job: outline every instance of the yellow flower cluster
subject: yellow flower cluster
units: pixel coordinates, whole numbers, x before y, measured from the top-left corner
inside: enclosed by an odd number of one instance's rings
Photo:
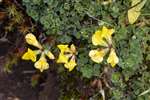
[[[92,49],[89,53],[89,55],[93,61],[97,63],[101,63],[102,62],[105,55],[109,52],[110,52],[109,57],[107,59],[107,63],[110,63],[113,68],[119,61],[118,57],[117,56],[113,47],[112,46],[112,34],[114,33],[114,29],[109,29],[103,25],[102,30],[98,30],[93,34],[92,39],[92,44],[95,46],[101,46],[104,48],[100,48],[93,50]],[[26,53],[22,56],[22,59],[26,60],[30,60],[36,63],[33,65],[42,72],[47,69],[49,68],[49,64],[47,63],[46,56],[50,59],[55,59],[54,55],[48,50],[44,48],[43,47],[37,40],[35,36],[31,33],[30,33],[25,36],[25,39],[27,43],[38,48],[38,50],[31,50],[29,47]],[[60,50],[59,56],[57,60],[57,63],[63,63],[65,68],[66,68],[70,71],[72,71],[75,67],[77,65],[76,60],[77,51],[75,46],[74,44],[70,45],[60,44],[61,45],[57,45],[57,46]],[[41,54],[40,58],[37,62],[37,55],[38,55]]]
[[[119,60],[115,52],[114,48],[112,48],[112,34],[114,33],[114,29],[108,29],[108,28],[104,26],[103,25],[102,30],[98,30],[93,34],[92,39],[92,44],[96,46],[102,46],[105,48],[100,48],[93,50],[92,49],[89,53],[89,55],[93,61],[97,63],[101,63],[102,62],[104,57],[107,53],[108,52],[110,51],[109,58],[108,56],[107,63],[110,63],[113,68],[119,61]]]
[[[47,69],[49,68],[49,64],[48,64],[46,59],[45,56],[48,56],[49,59],[55,59],[54,55],[48,50],[43,48],[41,44],[37,41],[36,37],[31,33],[30,33],[26,35],[25,38],[26,42],[29,44],[38,48],[38,50],[31,50],[29,47],[27,51],[22,57],[23,60],[30,60],[36,63],[33,65],[42,72]],[[37,62],[37,55],[40,54],[41,54],[40,58]]]
[[[58,45],[58,47],[60,50],[59,59],[58,57],[57,63],[64,63],[65,68],[66,68],[70,71],[72,71],[76,65],[77,65],[75,60],[75,56],[77,53],[75,46],[72,44],[69,49],[68,45]]]

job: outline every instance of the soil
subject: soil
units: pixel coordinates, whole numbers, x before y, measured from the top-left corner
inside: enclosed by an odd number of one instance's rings
[[[27,64],[23,62],[21,62],[16,66],[12,66],[14,67],[12,71],[12,72],[13,73],[7,74],[0,76],[0,100],[38,100],[38,90],[37,88],[33,88],[31,85],[29,79],[30,81],[30,75],[24,75],[22,72],[23,68],[26,67],[33,67],[29,64]]]
[[[18,64],[12,66],[11,72],[9,73],[4,72],[3,67],[4,69],[4,64],[5,55],[1,55],[3,54],[7,54],[7,53],[9,46],[10,45],[0,45],[0,55],[1,53],[0,60],[0,70],[1,68],[0,75],[0,100],[57,100],[58,96],[58,84],[55,73],[53,72],[48,73],[48,77],[40,80],[39,84],[34,87],[31,84],[31,78],[36,72],[33,66],[33,63],[31,62],[19,60]]]

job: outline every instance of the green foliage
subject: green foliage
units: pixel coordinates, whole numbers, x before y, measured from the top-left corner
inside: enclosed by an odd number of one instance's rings
[[[82,73],[82,77],[90,78],[93,76],[99,76],[102,71],[102,66],[106,64],[96,64],[90,60],[88,56],[88,52],[93,48],[91,44],[91,37],[94,31],[103,25],[111,27],[115,29],[114,37],[113,38],[114,46],[119,57],[119,62],[118,67],[122,69],[121,73],[123,74],[117,73],[112,74],[112,82],[116,85],[113,90],[110,98],[113,100],[129,100],[137,98],[138,94],[150,87],[149,82],[147,82],[149,76],[148,75],[149,72],[147,67],[141,71],[141,66],[148,66],[146,63],[150,60],[150,54],[149,56],[150,51],[149,44],[150,37],[148,33],[150,31],[148,26],[150,25],[150,20],[148,20],[147,14],[149,11],[149,2],[148,0],[145,6],[142,10],[141,15],[137,21],[134,25],[129,25],[127,19],[127,11],[130,7],[131,3],[129,0],[111,0],[115,2],[105,5],[101,4],[102,0],[31,0],[23,0],[23,4],[26,6],[26,10],[29,16],[30,16],[37,22],[42,24],[46,34],[55,36],[58,43],[70,43],[74,42],[78,46],[77,51],[78,49],[78,54],[77,61],[78,65],[77,70]],[[132,85],[130,87],[134,89],[131,97],[129,98],[124,96],[127,91],[128,81],[132,81]],[[139,76],[134,74],[141,73],[142,75],[139,80],[131,80],[132,76],[138,77]],[[148,98],[149,93],[145,95],[145,99]],[[139,97],[138,100],[144,100],[143,97]],[[125,78],[125,81],[121,77],[122,74]]]
[[[97,65],[97,64],[93,66],[86,64],[88,65],[83,65],[85,66],[81,67],[81,71],[83,75],[83,77],[91,78],[93,76],[99,76],[100,72],[100,65]]]
[[[134,90],[134,94],[137,99],[138,100],[142,100],[149,99],[150,97],[149,98],[150,93],[149,92],[145,94],[140,96],[140,94],[149,89],[150,88],[150,84],[149,79],[150,79],[149,72],[146,71],[142,73],[142,76],[136,79],[135,78],[132,84],[133,90]]]

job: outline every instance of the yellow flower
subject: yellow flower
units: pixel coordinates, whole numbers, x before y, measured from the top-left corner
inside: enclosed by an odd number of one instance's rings
[[[97,46],[97,45],[101,45],[102,46],[108,47],[108,45],[107,42],[109,43],[111,43],[111,36],[113,34],[114,31],[114,29],[108,29],[107,27],[103,26],[102,30],[99,30],[94,33],[94,35],[92,36],[92,43],[93,43],[93,45]],[[106,42],[106,41],[108,41]]]
[[[57,63],[67,63],[69,59],[70,58],[62,53],[60,53],[58,58]]]
[[[48,69],[49,68],[49,64],[48,64],[44,55],[42,54],[39,60],[34,64],[35,68],[39,69],[42,73],[43,71]]]
[[[72,58],[70,61],[64,64],[65,68],[69,69],[69,71],[72,71],[77,64],[75,61],[76,60]]]
[[[65,68],[69,69],[69,71],[72,71],[77,64],[76,64],[75,60],[75,56],[77,53],[76,49],[74,44],[71,45],[69,49],[68,45],[64,45],[60,44],[62,45],[58,45],[59,50],[60,48],[60,53],[58,58],[57,63],[64,63]]]
[[[114,29],[108,29],[108,28],[104,26],[103,25],[102,30],[100,30],[96,31],[92,37],[92,41],[93,45],[97,46],[98,45],[106,47],[102,49],[99,49],[101,48],[95,50],[91,50],[89,53],[90,58],[95,62],[97,63],[101,63],[102,62],[105,55],[106,55],[109,50],[111,50],[109,56],[107,60],[107,62],[111,64],[112,68],[113,67],[119,62],[118,56],[117,58],[115,51],[112,47],[112,34],[114,33]]]
[[[113,67],[119,62],[119,60],[116,54],[114,49],[112,48],[110,52],[109,56],[107,60],[107,62],[111,64],[112,68]]]
[[[36,38],[32,33],[28,33],[25,37],[27,43],[36,47],[40,49],[42,49],[42,47],[40,43],[38,42]]]
[[[93,45],[98,46],[96,45],[107,46],[107,43],[103,40],[102,33],[102,32],[98,30],[99,31],[96,31],[94,35],[92,37],[92,41]]]
[[[68,53],[70,51],[68,47],[68,45],[61,45],[63,44],[56,46],[60,49],[61,53],[63,53],[67,51]]]
[[[71,45],[71,49],[67,46],[69,45],[61,45],[63,44],[56,46],[60,49],[60,53],[58,58],[57,63],[67,63],[69,59],[72,55],[74,51],[75,47],[74,45]]]
[[[103,60],[103,58],[108,50],[109,49],[103,49],[101,50],[91,50],[89,53],[89,55],[93,61],[97,63],[101,63]]]
[[[27,43],[34,46],[38,48],[40,50],[34,50],[34,51],[28,48],[28,50],[22,57],[22,59],[27,60],[32,60],[32,61],[37,63],[34,64],[35,68],[39,69],[42,73],[44,69],[45,70],[49,68],[49,65],[46,60],[45,56],[46,56],[50,59],[55,59],[54,55],[48,50],[43,48],[39,42],[37,40],[35,36],[31,33],[30,33],[26,35],[25,38]],[[41,54],[41,55],[40,59],[36,62],[36,58],[37,54]]]
[[[60,53],[58,58],[57,63],[67,63],[69,58],[69,57],[64,54],[66,52],[70,52],[70,48],[69,50],[68,45],[63,45],[61,44],[57,46],[60,50]]]
[[[34,51],[29,48],[28,48],[27,52],[22,56],[22,59],[25,60],[30,60],[34,62],[36,61],[36,56],[38,52],[39,51]]]

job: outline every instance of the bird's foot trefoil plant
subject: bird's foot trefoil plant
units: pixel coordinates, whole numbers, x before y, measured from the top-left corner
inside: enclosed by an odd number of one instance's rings
[[[68,69],[70,71],[72,71],[77,64],[76,61],[76,57],[77,53],[76,48],[74,44],[71,45],[69,49],[68,45],[66,45],[60,44],[59,46],[58,44],[58,48],[60,49],[59,59],[58,57],[57,63],[64,63],[64,67]]]
[[[107,27],[103,26],[101,30],[98,30],[93,34],[92,39],[92,44],[95,46],[101,46],[100,48],[92,50],[89,53],[90,58],[95,62],[97,63],[101,63],[102,62],[105,55],[109,52],[111,52],[110,53],[107,59],[107,63],[111,64],[112,67],[116,67],[114,66],[119,62],[119,58],[117,56],[114,47],[113,49],[112,40],[112,34],[114,33],[114,29],[108,29]],[[48,56],[49,59],[55,59],[54,55],[48,50],[43,47],[37,40],[35,36],[32,34],[30,33],[25,36],[25,38],[27,43],[33,46],[38,48],[38,50],[31,50],[29,47],[26,53],[22,56],[22,59],[26,60],[30,60],[36,63],[33,65],[42,72],[47,69],[49,68],[49,64],[48,64],[46,59],[45,56]],[[65,68],[66,68],[70,71],[71,71],[77,66],[76,59],[77,52],[76,48],[74,44],[71,44],[70,47],[66,44],[60,44],[56,46],[60,49],[60,51],[59,56],[57,60],[57,63],[63,63]],[[39,60],[37,62],[37,55],[38,55],[41,54],[41,56]]]
[[[108,29],[108,28],[104,26],[103,25],[102,30],[98,30],[93,34],[92,39],[92,44],[95,46],[101,46],[100,48],[92,50],[89,52],[89,55],[93,61],[97,63],[101,63],[102,62],[105,55],[109,52],[110,52],[110,53],[107,59],[107,63],[111,64],[112,67],[116,67],[115,66],[119,61],[119,59],[116,54],[115,50],[112,45],[112,34],[113,34],[115,30],[113,29]]]
[[[31,33],[30,33],[26,35],[25,38],[26,42],[30,45],[34,46],[35,47],[39,49],[37,50],[33,50],[29,48],[28,49],[27,51],[22,57],[23,60],[32,60],[30,61],[35,62],[34,66],[42,72],[47,69],[49,68],[49,64],[47,63],[46,56],[50,59],[55,59],[55,58],[51,51],[48,50],[38,42],[35,36]],[[41,54],[40,58],[41,59],[37,60],[37,55],[38,55]]]

